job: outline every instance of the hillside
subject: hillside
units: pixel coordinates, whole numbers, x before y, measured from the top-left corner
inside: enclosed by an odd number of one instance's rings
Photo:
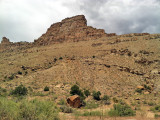
[[[160,34],[136,33],[120,35],[106,33],[102,30],[96,29],[87,25],[86,20],[84,16],[74,16],[76,17],[66,19],[59,23],[54,24],[48,29],[46,33],[32,43],[26,43],[22,45],[12,45],[18,43],[10,43],[6,39],[6,45],[3,41],[0,46],[0,81],[1,87],[10,90],[21,84],[22,84],[28,88],[31,88],[33,92],[43,92],[44,86],[49,86],[50,90],[57,96],[57,100],[69,96],[69,92],[72,85],[76,84],[80,86],[81,89],[88,89],[91,91],[101,91],[102,95],[106,94],[112,97],[116,97],[119,99],[124,99],[130,104],[138,99],[142,102],[147,101],[159,102],[160,82]],[[142,94],[137,93],[136,89],[140,87],[144,87]],[[49,96],[43,98],[45,99],[53,97],[49,95]],[[149,89],[145,88],[146,85]],[[30,99],[32,99],[31,95]]]

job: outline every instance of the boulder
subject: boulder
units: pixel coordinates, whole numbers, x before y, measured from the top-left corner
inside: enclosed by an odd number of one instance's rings
[[[80,97],[77,95],[72,95],[74,96],[70,96],[67,100],[67,102],[70,106],[75,108],[79,108],[82,104],[80,100]]]
[[[137,90],[138,89],[144,90],[144,86],[137,86]]]

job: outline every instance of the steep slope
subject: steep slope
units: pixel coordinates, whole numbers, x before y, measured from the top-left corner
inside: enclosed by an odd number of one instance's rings
[[[110,37],[104,37],[99,39],[87,41],[65,43],[61,43],[53,45],[47,46],[35,47],[19,51],[5,52],[1,53],[0,56],[2,59],[0,61],[0,73],[1,85],[8,89],[16,86],[20,84],[24,84],[29,87],[36,91],[43,91],[44,86],[50,86],[53,90],[57,94],[65,92],[67,94],[69,89],[72,84],[79,84],[83,88],[87,88],[91,90],[100,90],[103,94],[107,94],[117,96],[132,96],[134,93],[137,86],[146,84],[151,87],[150,93],[155,92],[159,92],[160,64],[160,35],[150,35],[129,37],[125,37],[125,34],[120,36]],[[8,80],[8,78],[14,74],[13,80]],[[19,76],[18,71],[20,71],[24,74],[20,75]],[[63,86],[62,88],[56,87],[58,85]]]

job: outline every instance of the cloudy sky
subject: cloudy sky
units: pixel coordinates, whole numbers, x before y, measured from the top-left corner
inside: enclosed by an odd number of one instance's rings
[[[104,30],[108,33],[114,32],[118,34],[147,32],[152,33],[160,33],[160,0],[0,0],[0,39],[4,36],[8,37],[11,41],[15,42],[20,41],[27,41],[31,42],[41,36],[41,34],[45,33],[48,27],[52,24],[60,21],[65,18],[81,14],[85,15],[89,25],[98,28],[106,29]]]

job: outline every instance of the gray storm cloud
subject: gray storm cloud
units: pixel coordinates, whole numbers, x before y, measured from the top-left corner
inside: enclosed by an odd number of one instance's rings
[[[84,14],[86,17],[89,25],[93,26],[93,27],[105,29],[106,33],[110,33],[114,32],[118,34],[147,32],[152,33],[160,33],[160,0],[102,0],[46,0],[0,0],[0,37],[6,36],[12,41],[30,41],[30,42],[39,37],[44,33],[51,24],[61,21],[62,19],[80,14]]]

